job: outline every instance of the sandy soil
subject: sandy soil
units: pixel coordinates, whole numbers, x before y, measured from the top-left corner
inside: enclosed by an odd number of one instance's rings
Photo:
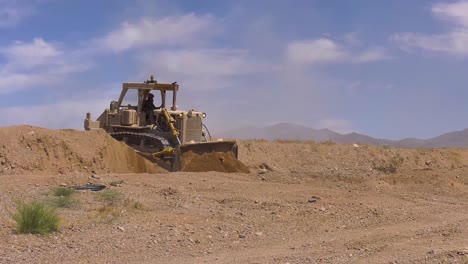
[[[168,173],[156,168],[160,172],[144,173],[137,171],[112,171],[112,158],[105,160],[110,155],[120,156],[124,147],[103,153],[101,149],[115,143],[100,132],[54,131],[29,127],[0,128],[0,157],[3,169],[0,176],[0,263],[292,263],[468,263],[468,151],[453,149],[398,149],[321,143],[245,141],[239,142],[239,159],[250,169],[250,173],[194,172]],[[62,220],[59,231],[46,236],[17,234],[11,215],[15,210],[17,201],[39,200],[50,202],[56,199],[49,191],[60,185],[84,185],[89,182],[104,184],[107,188],[101,192],[81,191],[73,195],[74,203],[71,207],[57,209]],[[119,164],[128,170],[139,166],[132,165],[132,159],[121,158]],[[28,139],[31,130],[42,134],[43,140]],[[46,147],[49,159],[41,158],[45,151],[36,146]],[[106,192],[114,195],[110,199],[101,194]],[[88,142],[79,142],[83,137],[89,137]]]

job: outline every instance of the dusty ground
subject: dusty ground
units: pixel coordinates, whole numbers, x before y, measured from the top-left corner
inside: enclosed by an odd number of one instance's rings
[[[427,149],[405,150],[364,146],[286,142],[240,141],[240,160],[250,168],[250,173],[192,172],[166,173],[135,173],[112,171],[113,154],[102,150],[111,142],[98,131],[93,135],[75,131],[50,131],[28,127],[0,128],[0,145],[3,170],[0,175],[0,263],[271,263],[468,263],[468,151],[452,149]],[[41,200],[49,202],[56,198],[49,191],[61,184],[71,185],[83,185],[89,182],[105,184],[107,188],[102,192],[81,191],[73,195],[74,203],[71,208],[57,208],[62,221],[58,232],[45,236],[16,234],[11,214],[15,212],[15,202],[25,200]],[[39,142],[30,133],[31,129],[43,137]],[[130,170],[136,166],[120,164],[121,168]],[[140,162],[124,157],[119,162]],[[78,142],[83,136],[90,137],[88,142]],[[102,195],[107,189],[107,199]]]

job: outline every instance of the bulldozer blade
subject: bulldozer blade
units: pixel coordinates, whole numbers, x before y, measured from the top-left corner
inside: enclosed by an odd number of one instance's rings
[[[238,146],[236,141],[220,141],[216,142],[206,142],[189,144],[178,146],[174,148],[174,158],[173,162],[172,171],[181,171],[181,160],[185,152],[191,151],[198,155],[203,155],[204,153],[217,152],[229,153],[230,151],[234,155],[237,160],[238,158]]]

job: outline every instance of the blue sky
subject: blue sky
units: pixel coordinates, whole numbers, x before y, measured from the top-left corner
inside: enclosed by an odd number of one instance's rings
[[[153,72],[160,83],[177,81],[181,85],[178,106],[183,109],[195,109],[207,112],[206,123],[211,131],[218,132],[241,126],[263,126],[283,122],[292,122],[316,128],[327,128],[344,133],[353,131],[381,138],[397,139],[409,137],[427,138],[468,127],[468,73],[468,1],[395,0],[391,1],[358,0],[350,1],[300,1],[242,1],[128,1],[0,0],[0,126],[28,124],[52,128],[82,128],[85,112],[90,111],[95,118],[119,95],[122,81],[144,81]]]

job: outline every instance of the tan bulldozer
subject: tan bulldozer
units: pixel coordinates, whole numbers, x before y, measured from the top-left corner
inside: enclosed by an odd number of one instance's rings
[[[178,82],[170,83],[158,83],[151,74],[151,78],[141,83],[133,82],[123,83],[122,91],[118,100],[110,102],[110,107],[103,112],[96,120],[92,120],[91,114],[87,113],[84,122],[84,130],[103,129],[114,138],[125,143],[147,158],[171,171],[180,171],[183,157],[185,153],[190,152],[200,155],[211,152],[220,152],[231,154],[238,159],[238,147],[236,141],[211,141],[211,136],[203,121],[207,114],[193,109],[185,111],[177,109],[176,101],[179,88]],[[161,103],[160,107],[154,107],[148,110],[148,99],[154,96],[153,92],[160,95]],[[167,93],[172,93],[172,103],[169,110],[167,107],[166,97]]]

